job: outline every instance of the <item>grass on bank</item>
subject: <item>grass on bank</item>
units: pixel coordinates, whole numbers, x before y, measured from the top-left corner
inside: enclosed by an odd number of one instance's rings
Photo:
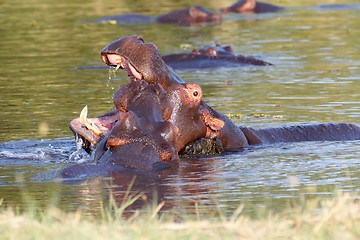
[[[308,200],[304,205],[286,209],[279,213],[268,212],[259,219],[253,219],[241,213],[242,205],[229,218],[209,219],[206,215],[182,216],[180,223],[178,217],[170,213],[159,214],[161,204],[151,211],[139,211],[129,218],[122,217],[123,208],[117,208],[111,211],[104,209],[101,218],[97,218],[86,216],[79,211],[72,213],[65,213],[54,207],[50,207],[46,209],[19,213],[11,209],[0,208],[0,239],[78,239],[158,239],[268,239],[360,239],[360,198],[343,194],[339,198],[331,200]]]

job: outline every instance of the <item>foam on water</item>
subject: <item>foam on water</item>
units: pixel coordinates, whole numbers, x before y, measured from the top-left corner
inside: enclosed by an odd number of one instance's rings
[[[37,162],[66,163],[72,163],[89,161],[90,155],[85,152],[81,147],[81,141],[77,142],[77,146],[74,145],[74,141],[72,140],[54,139],[56,140],[43,139],[45,140],[27,140],[13,141],[2,143],[0,143],[0,163],[4,162],[9,163],[17,163],[25,161],[29,163],[29,164]]]

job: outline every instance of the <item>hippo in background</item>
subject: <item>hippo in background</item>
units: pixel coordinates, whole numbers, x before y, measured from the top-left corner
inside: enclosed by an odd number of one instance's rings
[[[271,4],[257,1],[255,0],[243,0],[237,2],[230,6],[225,8],[221,8],[220,11],[224,13],[234,12],[237,13],[264,13],[275,12],[285,10],[285,8]]]
[[[234,67],[246,65],[267,66],[273,65],[273,64],[252,57],[248,57],[243,55],[238,55],[234,53],[231,46],[222,46],[217,44],[214,46],[206,46],[199,49],[193,49],[191,53],[180,53],[163,55],[162,58],[166,64],[176,69],[185,69],[183,68],[192,69],[203,68],[226,67]]]
[[[207,68],[230,67],[235,67],[252,65],[257,66],[271,66],[274,64],[250,56],[246,56],[234,53],[232,48],[230,45],[226,46],[222,46],[218,44],[214,46],[205,46],[199,49],[193,49],[192,52],[186,53],[175,53],[163,55],[161,56],[165,63],[169,66],[175,69],[198,69]],[[87,66],[83,67],[78,67],[73,69],[101,69],[106,67],[104,66]]]
[[[118,15],[99,18],[94,21],[101,23],[111,22],[115,22],[119,24],[146,24],[151,23],[172,24],[176,24],[186,26],[197,25],[205,23],[216,23],[221,22],[222,19],[220,14],[212,12],[204,7],[200,6],[192,6],[187,8],[179,10],[174,11],[157,17],[150,16],[137,14],[124,14]]]

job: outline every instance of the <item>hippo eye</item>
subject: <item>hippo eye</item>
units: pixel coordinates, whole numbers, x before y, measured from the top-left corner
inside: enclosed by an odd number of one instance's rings
[[[198,91],[194,91],[193,94],[193,96],[197,97],[199,95]]]

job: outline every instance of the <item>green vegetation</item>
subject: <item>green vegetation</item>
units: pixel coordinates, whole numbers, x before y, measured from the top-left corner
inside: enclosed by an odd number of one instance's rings
[[[45,210],[29,211],[20,214],[16,210],[1,208],[0,213],[0,239],[7,239],[143,239],[238,239],[360,239],[360,204],[358,197],[343,194],[339,198],[328,200],[309,200],[300,206],[286,209],[279,213],[269,211],[260,217],[251,218],[242,213],[243,206],[241,206],[229,217],[210,218],[206,215],[190,215],[180,217],[173,212],[158,213],[162,206],[161,204],[152,210],[147,209],[136,211],[129,216],[124,217],[124,207],[114,207],[114,203],[109,209],[103,208],[100,218],[83,214],[81,211],[70,213],[65,213],[54,207],[50,207]]]

